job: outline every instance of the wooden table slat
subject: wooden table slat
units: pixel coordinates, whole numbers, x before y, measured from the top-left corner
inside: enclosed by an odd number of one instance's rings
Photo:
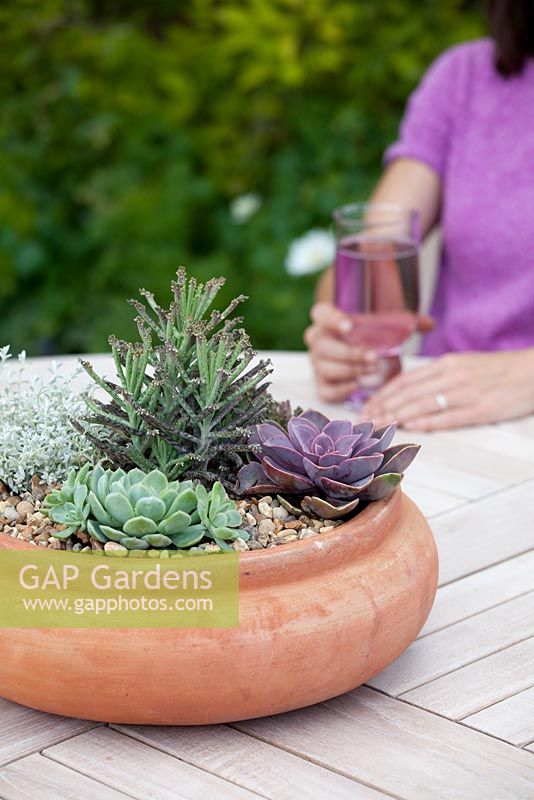
[[[502,491],[487,498],[470,503],[439,516],[433,521],[432,526],[438,547],[440,562],[440,584],[448,583],[503,561],[534,549],[534,480]]]
[[[115,726],[118,730],[198,767],[234,782],[273,800],[295,800],[295,789],[298,785],[298,800],[317,800],[322,797],[331,800],[383,800],[386,795],[343,776],[337,774],[246,734],[227,726],[177,727],[129,726]]]
[[[534,591],[521,596],[415,641],[400,657],[381,673],[369,681],[369,685],[393,696],[397,696],[504,648],[534,636]]]
[[[468,717],[464,718],[463,723],[479,730],[498,737],[518,746],[525,746],[534,740],[534,687],[530,688]]]
[[[453,442],[460,442],[501,457],[505,454],[524,461],[534,462],[534,446],[532,436],[525,434],[521,419],[501,425],[488,425],[465,428],[450,431],[440,434]]]
[[[438,488],[448,493],[467,500],[473,500],[495,492],[507,485],[499,480],[463,470],[461,461],[455,466],[449,465],[443,461],[432,457],[431,450],[426,451],[422,449],[415,461],[410,466],[409,475],[412,480],[420,485],[434,490]],[[406,438],[406,434],[399,435],[399,440]]]
[[[484,798],[498,798],[502,800],[532,800],[534,793],[534,760],[531,755],[508,744],[363,687],[353,692],[320,705],[285,715],[238,723],[237,727],[264,740],[305,756],[315,762],[356,778],[406,800],[480,800]]]
[[[6,766],[0,769],[0,797],[4,800],[123,800],[132,796],[105,786],[96,779],[85,776],[52,761],[40,755],[31,755]]]
[[[101,782],[138,800],[196,800],[200,797],[216,797],[221,800],[251,800],[258,795],[144,744],[115,730],[102,727],[65,741],[45,751],[46,756],[68,767],[74,767],[78,771],[90,777],[97,776]]]
[[[438,465],[442,464],[460,473],[486,478],[495,484],[504,487],[521,483],[530,478],[534,478],[534,457],[522,458],[513,450],[509,448],[503,460],[503,452],[485,448],[463,441],[463,431],[431,433],[401,431],[397,434],[399,440],[414,440],[421,444],[421,450],[418,458],[427,456]],[[492,432],[499,436],[499,428],[495,426]],[[485,438],[490,440],[492,434],[488,433]],[[441,486],[438,481],[434,488]],[[461,496],[466,496],[465,491]]]
[[[465,503],[465,499],[441,490],[420,485],[408,474],[404,479],[402,485],[403,490],[419,507],[423,514],[429,518],[462,505]]]
[[[461,719],[500,701],[534,685],[534,637],[472,663],[401,696],[409,702],[452,719]]]
[[[96,723],[51,715],[27,708],[4,699],[0,697],[0,765],[28,755],[71,736],[94,728]],[[30,679],[37,680],[37,675]]]
[[[480,612],[498,605],[534,589],[534,550],[510,559],[438,588],[435,602],[429,618],[419,635],[424,636]]]

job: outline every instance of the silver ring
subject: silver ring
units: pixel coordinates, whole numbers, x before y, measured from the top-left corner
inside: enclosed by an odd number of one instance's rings
[[[436,402],[441,412],[446,411],[448,407],[448,402],[446,396],[442,393],[437,393],[435,397]]]

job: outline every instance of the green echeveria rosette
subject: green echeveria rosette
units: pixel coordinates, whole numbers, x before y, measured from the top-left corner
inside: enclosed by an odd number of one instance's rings
[[[197,499],[191,482],[169,482],[163,473],[155,470],[147,474],[137,468],[127,473],[122,470],[105,471],[99,466],[93,472],[88,500],[91,512],[86,528],[92,537],[100,542],[115,541],[130,550],[146,550],[150,548],[188,547],[202,540],[204,532],[196,509]]]
[[[90,508],[87,500],[89,492],[89,481],[91,477],[91,464],[86,464],[79,470],[71,469],[67,479],[60,489],[52,491],[44,500],[41,510],[54,521],[65,526],[62,531],[54,531],[54,538],[65,539],[80,530],[86,531]]]
[[[198,502],[197,511],[201,524],[210,538],[224,550],[229,548],[225,541],[239,537],[246,540],[250,537],[246,531],[235,531],[242,522],[242,517],[235,504],[227,495],[221,483],[217,482],[209,493],[201,483],[195,489]]]
[[[128,550],[171,549],[186,549],[198,544],[204,539],[212,539],[223,551],[232,549],[227,542],[240,537],[247,540],[248,534],[240,529],[242,517],[220,483],[216,483],[209,493],[202,485],[194,486],[193,481],[170,481],[158,469],[147,473],[137,468],[127,472],[121,469],[105,470],[99,465],[93,469],[70,474],[66,484],[47,498],[45,510],[54,521],[65,523],[66,529],[55,534],[59,538],[66,538],[77,530],[86,530],[93,539],[104,544],[111,541],[119,543]]]

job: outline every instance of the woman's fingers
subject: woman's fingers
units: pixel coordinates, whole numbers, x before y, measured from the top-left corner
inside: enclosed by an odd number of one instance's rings
[[[313,323],[323,329],[339,335],[345,335],[351,332],[353,328],[353,321],[351,317],[343,312],[331,303],[323,302],[318,302],[312,308],[310,314]]]
[[[403,427],[416,431],[433,431],[495,422],[531,413],[534,409],[534,348],[525,350],[490,353],[458,353],[445,355],[429,365],[419,368],[397,377],[379,391],[363,408],[363,414],[380,424],[396,419]]]
[[[333,339],[323,336],[316,347],[310,347],[310,356],[320,397],[329,402],[336,402],[344,400],[357,388],[360,376],[374,370],[376,365],[365,360],[365,353],[354,352],[354,348],[350,348],[350,353],[345,353],[344,346],[339,348],[340,343]]]
[[[375,370],[377,365],[377,355],[365,347],[349,343],[347,339],[353,327],[353,319],[330,303],[317,303],[311,310],[312,325],[305,331],[304,340],[309,350],[317,384],[319,396],[327,402],[341,402],[357,389],[360,376]]]
[[[371,364],[375,364],[377,359],[375,354],[361,347],[349,344],[337,338],[327,331],[321,328],[316,325],[312,325],[305,331],[304,340],[308,348],[313,359],[327,361],[332,360],[346,363],[350,365],[358,365],[364,363]]]
[[[428,373],[419,376],[415,373],[423,372],[425,367],[410,373],[405,373],[396,377],[378,391],[366,404],[362,410],[365,415],[395,418],[400,422],[405,416],[404,409],[429,397],[434,397],[443,390],[443,380],[440,374]],[[413,374],[413,378],[407,378]]]
[[[363,413],[380,421],[395,419],[400,425],[409,426],[424,419],[428,430],[432,416],[446,417],[438,426],[447,428],[447,423],[459,425],[465,424],[465,409],[477,408],[479,398],[471,382],[467,380],[461,360],[453,357],[444,357],[428,365],[401,375],[379,390],[363,409]],[[440,396],[446,400],[447,408],[442,410]],[[456,420],[458,412],[463,409],[464,415]]]
[[[358,389],[358,380],[339,383],[329,383],[318,381],[317,384],[317,389],[320,399],[326,402],[333,403],[338,403],[347,400],[350,395]]]
[[[460,408],[452,408],[449,410],[434,414],[427,415],[408,420],[404,425],[405,428],[416,431],[428,431],[448,429],[479,424],[480,419],[475,406],[465,406]]]
[[[417,324],[416,328],[419,333],[427,333],[431,331],[435,328],[435,320],[430,315],[424,314],[419,314],[417,318]]]
[[[385,422],[393,418],[401,425],[407,427],[416,422],[423,419],[427,420],[436,415],[440,417],[461,410],[465,411],[466,407],[472,407],[476,401],[471,392],[463,387],[449,388],[445,394],[439,390],[439,385],[429,384],[427,391],[415,397],[405,399],[396,410],[383,412],[381,416]],[[447,406],[444,410],[439,401],[440,396],[445,398]]]
[[[350,316],[345,314],[330,303],[322,302],[314,305],[311,311],[312,325],[307,328],[304,335],[304,340],[314,358],[318,360],[331,360],[342,361],[353,364],[367,363],[376,364],[377,354],[365,347],[347,342],[346,337],[352,328],[353,322]]]
[[[353,364],[339,361],[326,361],[311,359],[317,380],[321,382],[331,382],[335,383],[346,382],[352,382],[358,379],[358,376],[364,371],[363,367],[359,368]]]
[[[399,395],[405,392],[412,393],[420,390],[414,387],[419,387],[432,381],[442,379],[444,372],[444,368],[439,359],[425,366],[418,367],[407,372],[403,372],[382,387],[373,398],[371,402],[379,402],[384,405],[395,402]]]
[[[469,384],[469,372],[461,356],[455,355],[446,355],[425,365],[401,374],[381,388],[371,400],[369,405],[379,404],[389,411],[396,408],[405,400],[406,396],[413,397],[429,391],[428,384],[433,383],[438,386],[436,392],[441,392],[448,387],[453,387],[458,384]]]
[[[439,404],[436,398],[443,388],[440,378],[408,386],[396,396],[383,402],[376,398],[373,406],[377,413],[395,418],[401,423],[414,416],[413,411],[428,413],[439,410]]]

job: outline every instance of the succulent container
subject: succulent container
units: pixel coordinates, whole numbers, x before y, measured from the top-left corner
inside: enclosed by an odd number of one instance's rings
[[[0,629],[0,696],[45,711],[73,717],[119,723],[194,725],[227,722],[284,712],[319,702],[356,688],[400,655],[418,634],[431,610],[437,583],[437,551],[428,523],[413,502],[398,489],[386,498],[369,504],[357,516],[326,534],[276,548],[240,553],[240,626],[230,629]],[[0,548],[32,547],[0,533]]]
[[[172,285],[171,305],[163,309],[149,292],[141,290],[142,302],[134,300],[138,341],[128,342],[109,337],[117,382],[99,376],[88,362],[81,362],[99,392],[86,398],[86,413],[68,418],[105,460],[106,469],[92,458],[46,497],[41,508],[54,522],[57,539],[82,531],[85,544],[119,558],[185,557],[176,551],[209,544],[212,559],[248,534],[231,495],[277,495],[296,517],[303,511],[321,519],[344,520],[329,532],[275,547],[239,553],[239,626],[232,628],[0,628],[0,696],[45,711],[72,717],[118,723],[194,725],[229,722],[288,711],[329,699],[357,687],[399,656],[415,638],[430,612],[437,585],[437,550],[425,517],[399,489],[404,471],[418,451],[417,444],[392,445],[395,427],[328,419],[313,409],[291,417],[290,409],[274,402],[267,390],[271,365],[256,356],[234,310],[243,298],[236,298],[222,312],[211,307],[223,281],[213,280],[201,285],[181,269]],[[0,549],[35,549],[35,545],[0,534]]]

